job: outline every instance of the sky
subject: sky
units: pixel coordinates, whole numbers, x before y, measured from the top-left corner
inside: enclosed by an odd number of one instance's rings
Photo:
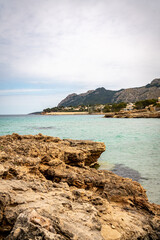
[[[57,106],[58,103],[69,94],[74,93],[81,93],[101,87],[112,90],[118,90],[122,88],[138,87],[146,85],[154,79],[160,77],[160,0],[58,0],[0,0],[0,114],[24,114],[43,110],[44,108]]]

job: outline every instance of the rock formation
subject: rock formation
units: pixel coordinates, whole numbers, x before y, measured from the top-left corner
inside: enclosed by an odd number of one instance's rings
[[[138,110],[126,111],[114,112],[110,112],[105,114],[105,118],[160,118],[160,111],[153,111],[155,112],[148,111],[144,109],[145,110],[141,109],[143,110]]]
[[[118,176],[109,171],[102,170],[98,170],[91,168],[97,161],[100,155],[105,149],[104,143],[97,143],[90,141],[62,140],[58,138],[51,137],[40,134],[34,136],[30,135],[23,135],[13,134],[0,137],[0,239],[13,240],[27,240],[31,239],[42,240],[104,240],[139,240],[160,239],[160,206],[148,202],[145,191],[139,183]]]
[[[104,87],[100,88],[95,89],[97,90],[92,90],[82,94],[71,94],[69,95],[58,104],[58,106],[63,106],[65,107],[70,106],[87,105],[92,104],[90,105],[97,104],[117,103],[122,102],[134,102],[142,100],[151,99],[160,97],[160,78],[156,79],[154,79],[151,83],[146,85],[147,86],[133,88],[123,89],[116,91],[110,90],[106,90]]]

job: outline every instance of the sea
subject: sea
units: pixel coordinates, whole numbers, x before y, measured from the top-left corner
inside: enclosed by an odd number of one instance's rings
[[[93,141],[104,142],[106,146],[106,150],[99,159],[100,169],[104,169],[112,171],[120,176],[132,178],[134,181],[138,181],[146,190],[149,201],[155,203],[160,204],[160,119],[149,119],[145,118],[139,119],[126,119],[106,118],[102,115],[61,115],[57,116],[53,115],[49,116],[37,115],[12,115],[8,116],[0,115],[0,135],[6,135],[14,133],[23,134],[36,134],[40,133],[51,136],[58,137],[62,139],[92,140]]]

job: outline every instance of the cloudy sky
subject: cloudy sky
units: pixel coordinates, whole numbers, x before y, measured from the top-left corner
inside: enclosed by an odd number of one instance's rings
[[[108,89],[116,89],[142,86],[150,82],[155,78],[160,77],[160,0],[49,0],[0,0],[0,114],[26,113],[43,110],[44,108],[56,106],[61,100],[69,94],[74,92],[79,93],[102,86]]]

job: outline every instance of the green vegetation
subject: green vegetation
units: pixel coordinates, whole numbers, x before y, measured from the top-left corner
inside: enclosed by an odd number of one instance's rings
[[[94,106],[95,105],[102,104],[104,105],[111,102],[112,99],[114,94],[116,93],[116,91],[108,90],[102,87],[103,88],[97,88],[97,89],[93,91],[89,91],[83,95],[83,94],[76,95],[78,94],[76,94],[69,97],[63,100],[62,103],[59,103],[59,106],[62,106],[67,107],[71,105],[75,107],[78,106],[83,105],[87,106],[90,105]]]
[[[112,111],[115,112],[119,112],[119,111],[127,106],[127,104],[123,102],[119,103],[116,103],[112,104]]]
[[[127,104],[123,102],[119,103],[115,103],[108,105],[107,103],[103,109],[103,112],[119,112],[119,111],[127,106]]]
[[[106,104],[103,109],[103,112],[108,113],[106,112],[111,112],[111,105]]]
[[[82,106],[75,107],[71,106],[69,107],[65,107],[61,106],[63,107],[58,107],[48,108],[43,110],[44,113],[57,112],[83,112],[88,111],[88,107],[87,109],[84,105]]]
[[[47,113],[48,112],[57,112],[61,111],[62,107],[54,107],[52,108],[48,108],[43,110],[43,112]]]
[[[135,104],[135,109],[143,109],[148,106],[150,105],[154,105],[155,106],[157,102],[157,99],[149,99],[147,100],[137,101]]]
[[[132,105],[133,106],[135,107],[133,108],[138,110],[141,109],[145,109],[145,107],[152,105],[158,107],[160,107],[160,103],[157,103],[158,100],[156,99],[150,99],[146,100],[138,101],[134,104],[130,103],[131,104],[128,104],[124,102],[109,104],[104,104],[106,105],[100,104],[93,104],[74,106],[70,106],[66,107],[62,106],[57,107],[49,108],[43,110],[43,113],[58,112],[88,112],[89,114],[96,113],[101,113],[114,112],[118,112],[121,110],[126,109],[131,110],[133,109]]]
[[[104,105],[98,104],[90,105],[92,104],[85,106],[86,105],[75,106],[63,107],[58,107],[48,108],[43,110],[44,113],[57,112],[88,112],[90,114],[95,113],[106,112],[110,112],[112,111],[117,112],[126,107],[127,104],[122,102],[120,103],[116,103],[108,105],[109,104]]]

